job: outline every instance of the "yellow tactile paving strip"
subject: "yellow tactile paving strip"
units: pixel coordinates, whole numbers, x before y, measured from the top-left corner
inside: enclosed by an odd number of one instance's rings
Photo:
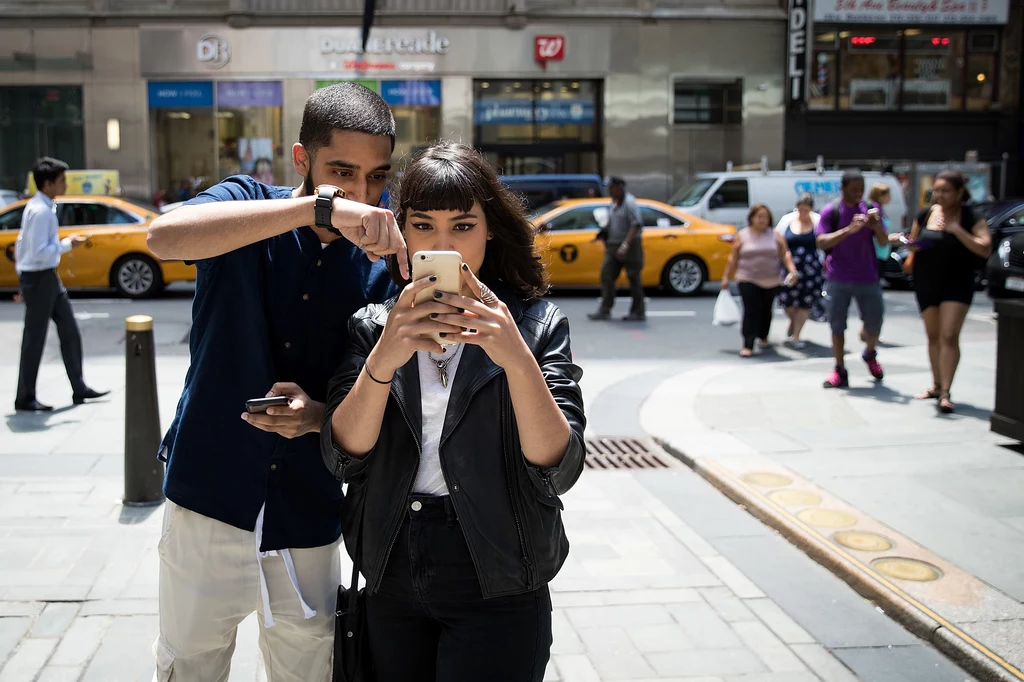
[[[1024,673],[955,625],[958,615],[973,613],[988,606],[997,609],[995,591],[973,576],[789,470],[759,458],[752,460],[737,458],[726,466],[702,457],[697,468],[709,471],[741,498],[748,508],[757,505],[782,522],[801,531],[803,536],[811,536],[821,549],[853,566],[876,584],[912,606],[1014,678],[1024,681]]]

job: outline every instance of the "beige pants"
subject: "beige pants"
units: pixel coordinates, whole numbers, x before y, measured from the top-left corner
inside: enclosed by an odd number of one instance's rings
[[[262,560],[274,626],[265,627],[255,535],[188,510],[167,501],[159,546],[160,568],[159,581],[160,633],[154,648],[156,659],[156,679],[160,682],[227,682],[238,625],[255,610],[259,613],[259,646],[264,658],[268,682],[328,682],[331,673],[335,598],[340,579],[339,543],[317,548],[290,550],[299,590],[316,615],[307,619],[281,556],[268,556]]]

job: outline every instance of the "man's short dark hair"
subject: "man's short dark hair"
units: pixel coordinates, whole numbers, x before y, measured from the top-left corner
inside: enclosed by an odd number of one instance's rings
[[[37,189],[41,190],[45,182],[54,182],[69,169],[68,164],[60,160],[50,157],[42,157],[36,163],[32,171],[33,179]]]
[[[841,183],[842,186],[846,186],[851,183],[859,181],[863,182],[864,178],[860,170],[856,169],[848,169],[843,172]]]
[[[316,90],[306,101],[299,134],[299,141],[311,155],[319,149],[330,145],[333,130],[347,130],[389,137],[393,152],[395,144],[396,128],[392,112],[380,95],[357,83],[345,82],[330,85]]]
[[[611,176],[608,182],[609,186],[617,186],[626,187],[626,180],[619,176]]]

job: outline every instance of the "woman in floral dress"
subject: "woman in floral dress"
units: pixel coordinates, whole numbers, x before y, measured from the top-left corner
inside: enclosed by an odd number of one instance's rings
[[[794,286],[780,288],[779,300],[790,320],[788,341],[794,348],[803,349],[807,345],[801,338],[802,329],[809,318],[819,322],[825,319],[824,301],[822,296],[823,282],[822,267],[815,241],[815,230],[820,216],[813,211],[813,196],[807,192],[800,195],[796,204],[796,210],[782,217],[776,229],[784,237],[800,277]]]

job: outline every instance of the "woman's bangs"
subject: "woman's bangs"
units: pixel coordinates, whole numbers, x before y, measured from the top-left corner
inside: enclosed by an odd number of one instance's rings
[[[483,204],[484,198],[478,195],[480,188],[469,173],[449,162],[418,164],[408,172],[402,183],[400,201],[401,211],[457,211],[465,213],[471,210],[475,201],[479,200]]]

